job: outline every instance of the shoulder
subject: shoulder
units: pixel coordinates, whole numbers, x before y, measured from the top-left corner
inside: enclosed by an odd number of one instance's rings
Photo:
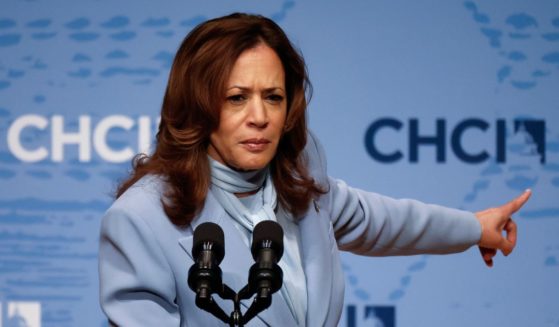
[[[118,198],[114,202],[110,209],[113,208],[129,208],[132,210],[139,210],[155,204],[160,205],[161,199],[165,192],[165,183],[164,178],[156,175],[146,175],[131,186]]]
[[[102,231],[107,230],[110,225],[113,230],[116,226],[132,228],[139,226],[159,225],[162,222],[169,221],[164,212],[161,200],[165,190],[165,182],[161,177],[154,175],[147,175],[142,178],[125,191],[119,198],[117,198],[105,213],[102,220]]]

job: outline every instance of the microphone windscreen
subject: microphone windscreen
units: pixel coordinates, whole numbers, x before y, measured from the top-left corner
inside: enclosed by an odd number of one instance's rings
[[[279,261],[283,253],[283,230],[279,224],[270,220],[266,220],[259,223],[254,227],[253,234],[253,239],[251,249],[254,258],[256,256],[259,249],[262,248],[262,241],[270,241],[272,247],[276,253]]]
[[[210,222],[206,222],[201,224],[197,226],[194,232],[193,241],[193,245],[192,252],[194,257],[198,257],[200,251],[204,250],[204,244],[211,243],[211,249],[214,253],[217,261],[219,264],[221,262],[224,256],[224,234],[222,229],[219,225]]]

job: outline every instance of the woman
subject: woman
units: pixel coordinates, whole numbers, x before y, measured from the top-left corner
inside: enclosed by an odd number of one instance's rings
[[[202,23],[190,32],[183,42],[175,57],[163,103],[156,149],[152,156],[137,158],[132,176],[118,189],[117,199],[103,218],[100,249],[100,293],[102,308],[112,323],[124,326],[223,326],[218,319],[195,306],[195,295],[187,286],[187,270],[193,263],[191,251],[193,230],[203,222],[216,222],[225,232],[226,254],[220,266],[223,271],[223,282],[238,292],[245,284],[252,261],[249,248],[253,226],[261,220],[275,220],[284,228],[285,253],[279,264],[284,272],[284,286],[274,297],[271,307],[249,322],[249,326],[335,326],[342,312],[344,282],[338,249],[371,256],[461,252],[475,244],[479,245],[485,262],[490,266],[497,249],[508,255],[516,243],[516,225],[509,217],[529,198],[529,191],[504,206],[483,211],[476,214],[408,200],[397,200],[351,188],[343,182],[327,177],[324,153],[314,136],[307,131],[305,114],[309,84],[303,59],[295,50],[284,33],[274,22],[261,16],[235,14]],[[225,312],[233,311],[230,303],[214,297]],[[507,239],[500,234],[507,230]]]

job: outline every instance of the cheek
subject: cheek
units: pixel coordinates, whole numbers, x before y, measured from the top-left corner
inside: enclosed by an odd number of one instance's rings
[[[212,142],[216,142],[222,144],[226,143],[235,132],[236,128],[235,124],[229,119],[228,119],[222,115],[220,119],[220,123],[217,129],[212,133],[210,138]]]
[[[228,113],[223,113],[220,117],[220,123],[218,129],[214,133],[219,136],[222,140],[222,142],[230,140],[237,132],[242,125],[243,121],[243,117],[237,113],[237,115]]]
[[[210,141],[212,146],[219,152],[219,154],[225,157],[230,157],[234,154],[235,148],[235,137],[237,129],[233,127],[221,125],[219,129],[212,133],[210,137]]]
[[[212,145],[220,152],[222,152],[227,151],[228,145],[227,139],[229,139],[222,133],[212,134],[211,141]]]

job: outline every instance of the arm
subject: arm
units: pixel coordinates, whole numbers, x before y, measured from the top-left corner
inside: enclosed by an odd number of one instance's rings
[[[100,295],[100,300],[103,310],[111,322],[119,326],[179,326],[180,320],[178,305],[174,302],[176,297],[174,281],[174,277],[162,251],[150,228],[138,214],[126,209],[111,207],[102,220],[99,257]]]
[[[481,226],[473,213],[434,205],[425,204],[418,201],[406,199],[399,200],[373,193],[367,192],[350,187],[340,180],[329,179],[330,190],[325,196],[329,205],[328,209],[332,220],[338,245],[340,249],[360,254],[376,256],[397,255],[405,255],[425,253],[442,254],[460,252],[465,250],[479,241],[481,234]]]

